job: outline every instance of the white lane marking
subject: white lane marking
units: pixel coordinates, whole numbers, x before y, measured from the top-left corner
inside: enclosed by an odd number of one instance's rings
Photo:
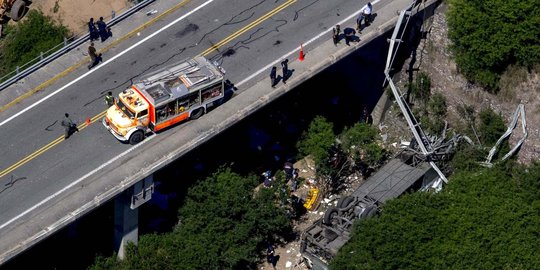
[[[0,229],[2,229],[23,216],[32,211],[51,200],[67,190],[72,187],[78,184],[84,180],[98,171],[109,165],[117,160],[122,157],[156,137],[157,136],[153,135],[148,137],[144,140],[136,145],[128,149],[122,153],[96,168],[80,178],[61,189],[55,193],[49,196],[33,206],[1,225],[0,224]]]
[[[249,81],[263,72],[268,72],[272,66],[276,65],[279,62],[300,50],[300,46],[296,47],[296,48],[277,59],[275,61],[270,63],[261,69],[257,71],[235,85],[240,86],[245,83]],[[324,35],[332,31],[332,28],[329,28],[316,36],[307,41],[308,42],[303,43],[304,46],[312,43]],[[336,23],[341,25],[359,14],[363,11],[363,9],[367,7],[367,5],[364,5],[360,10],[355,13],[352,14],[346,18],[341,21]],[[372,5],[374,5],[382,0],[376,0],[372,2]]]
[[[52,97],[63,90],[84,78],[96,71],[128,52],[170,27],[182,20],[214,1],[215,0],[209,0],[192,10],[165,26],[123,51],[104,62],[100,65],[75,79],[42,99],[36,102],[17,113],[0,123],[0,127],[4,125],[20,115]]]
[[[62,193],[66,190],[79,183],[98,171],[142,145],[155,137],[155,135],[147,138],[138,144],[129,149],[105,163],[67,186],[28,209],[0,226],[1,229],[35,209]],[[261,73],[268,70],[271,66],[276,64],[283,59],[294,53],[300,49],[300,47],[298,47],[287,53],[281,57],[248,77],[237,84],[239,86],[245,83]],[[199,7],[163,28],[161,31],[169,27],[178,21],[213,1],[215,0],[209,0]],[[305,43],[307,45],[311,43],[331,31],[331,29],[327,29]],[[351,19],[362,11],[365,6],[363,8],[338,23],[338,24],[342,24]],[[120,54],[122,54],[133,48],[143,42],[150,37],[154,36],[158,31],[145,39],[134,45]],[[371,4],[373,5],[379,2],[381,0],[376,0]],[[57,92],[62,90],[58,90],[45,98],[48,98]],[[104,63],[105,64],[114,59],[112,59]],[[67,84],[64,88],[68,86]]]

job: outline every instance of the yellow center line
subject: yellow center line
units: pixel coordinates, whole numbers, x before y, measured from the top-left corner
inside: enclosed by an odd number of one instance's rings
[[[272,16],[296,2],[298,0],[289,0],[276,8],[267,13],[221,41],[199,54],[205,56],[216,50],[222,46],[266,20]],[[3,177],[23,165],[42,154],[60,143],[65,140],[63,136],[61,136],[14,164],[4,170],[0,171],[0,178]],[[97,121],[106,114],[106,110],[89,119],[92,124]],[[84,122],[77,127],[81,131],[89,126]]]
[[[286,8],[296,2],[298,0],[289,0],[261,17],[249,24],[244,27],[216,44],[199,54],[205,56],[209,54],[217,49],[227,43],[256,26],[282,10]]]
[[[0,177],[2,177],[8,174],[14,170],[21,166],[40,155],[65,140],[63,136],[61,136],[46,145],[14,164],[0,172]],[[97,115],[92,118],[90,122],[93,123],[99,120],[99,118],[103,117],[107,111],[103,111]],[[89,126],[85,123],[79,124],[78,128],[80,131],[84,129]]]

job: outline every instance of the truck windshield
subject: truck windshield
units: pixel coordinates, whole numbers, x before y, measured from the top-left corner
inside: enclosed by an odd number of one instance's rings
[[[122,102],[116,103],[119,109],[127,116],[131,119],[135,117],[135,114],[127,107],[125,105],[122,100]]]

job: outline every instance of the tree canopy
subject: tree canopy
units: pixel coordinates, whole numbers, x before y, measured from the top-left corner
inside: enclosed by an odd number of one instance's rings
[[[309,126],[308,130],[303,134],[301,140],[298,142],[297,147],[300,154],[304,156],[312,155],[316,164],[321,165],[327,159],[329,151],[334,143],[335,141],[335,135],[333,131],[333,124],[327,121],[327,119],[321,116],[316,116],[312,121]]]
[[[114,258],[98,258],[92,269],[139,269],[143,270],[160,269],[253,269],[260,258],[267,241],[276,241],[277,237],[289,234],[292,228],[290,220],[286,215],[283,207],[278,204],[278,184],[271,188],[264,188],[255,193],[254,189],[258,184],[258,178],[254,176],[243,177],[226,169],[222,169],[189,190],[185,203],[179,211],[180,222],[172,233],[160,235],[153,234],[141,236],[138,245],[129,245],[125,261],[119,261]]]
[[[540,269],[540,230],[540,163],[527,167],[519,166],[510,162],[490,169],[485,168],[477,171],[466,171],[453,175],[444,190],[436,194],[421,192],[406,195],[386,203],[380,216],[358,222],[354,228],[352,239],[340,250],[338,255],[331,263],[331,269]]]
[[[540,6],[536,0],[499,0],[489,1],[467,0],[449,0],[449,10],[447,14],[449,29],[449,36],[453,43],[452,47],[455,53],[455,60],[461,72],[470,80],[493,91],[497,90],[499,78],[509,65],[515,64],[527,67],[531,67],[540,62],[540,15]]]
[[[380,163],[383,159],[385,152],[383,148],[377,143],[377,138],[379,137],[377,129],[370,125],[363,123],[358,123],[353,126],[344,130],[340,135],[341,145],[342,151],[346,153],[357,162],[364,162],[369,165],[374,165]]]

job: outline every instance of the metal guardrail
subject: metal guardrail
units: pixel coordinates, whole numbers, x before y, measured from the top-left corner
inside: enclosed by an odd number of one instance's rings
[[[405,9],[400,12],[399,18],[394,29],[392,36],[390,39],[390,43],[386,66],[384,72],[386,79],[388,82],[396,101],[397,102],[422,153],[424,155],[431,166],[437,173],[439,175],[439,179],[447,183],[447,180],[445,176],[435,163],[428,157],[434,152],[430,142],[426,137],[419,123],[415,118],[412,111],[403,98],[403,94],[399,90],[393,82],[390,72],[396,54],[408,24],[412,10],[418,3],[416,0],[413,0],[411,4]],[[405,25],[402,32],[401,24],[405,19]],[[439,186],[442,184],[437,180],[435,185]],[[401,35],[399,39],[397,37],[401,30]]]
[[[89,33],[87,32],[83,35],[69,43],[69,39],[74,39],[74,37],[68,39],[64,37],[64,42],[56,46],[45,52],[41,52],[40,56],[30,61],[19,67],[19,66],[13,71],[0,78],[0,90],[2,90],[21,79],[64,54],[80,45],[89,39]],[[143,1],[136,0],[139,2],[116,17],[113,10],[113,18],[107,22],[107,26],[112,26],[116,24],[144,7],[155,0],[141,0]],[[56,50],[57,51],[47,56],[46,55]],[[39,61],[31,65],[34,62],[39,59]],[[8,80],[2,81],[7,78]]]
[[[512,134],[513,130],[515,129],[520,116],[521,116],[521,120],[522,130],[523,136],[509,152],[503,157],[502,157],[501,161],[505,160],[514,154],[522,145],[528,135],[526,119],[525,113],[524,104],[519,104],[512,118],[512,121],[508,125],[506,132],[500,137],[496,143],[489,152],[485,162],[482,165],[489,167],[493,165],[491,162],[498,148],[503,141]]]

